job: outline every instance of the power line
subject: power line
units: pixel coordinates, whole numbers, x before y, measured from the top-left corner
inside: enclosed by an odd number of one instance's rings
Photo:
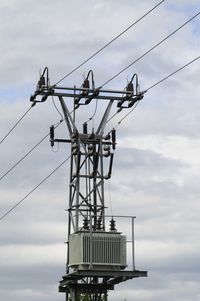
[[[45,178],[36,186],[24,197],[12,207],[4,214],[0,217],[0,220],[2,220],[19,205],[29,196],[40,186],[49,178],[63,165],[68,161],[71,156],[70,156],[66,159],[57,167]],[[170,74],[148,88],[144,91],[146,92],[158,85],[172,76],[185,68],[193,63],[199,59],[200,59],[200,56],[199,56],[194,59],[190,61]],[[120,120],[117,125],[120,125],[123,120],[128,117],[137,106],[139,103],[139,101],[138,101],[131,111],[130,111],[121,119]],[[113,114],[112,119],[114,116]]]
[[[125,119],[135,110],[139,103],[139,101],[137,101],[135,105],[131,110],[131,111],[128,112],[124,117],[120,119],[115,127],[115,128],[121,124],[124,119]]]
[[[4,179],[2,178],[4,178],[16,167],[29,155],[34,151],[32,150],[35,150],[49,135],[49,133],[47,134],[35,145],[21,158],[15,163],[1,176],[0,177],[0,181]],[[62,120],[56,125],[55,129],[56,128],[60,125],[63,120]]]
[[[96,99],[96,102],[94,111],[92,115],[93,116],[90,116],[88,120],[87,119],[86,123],[92,120],[93,120],[93,119],[96,114],[98,106],[98,99]]]
[[[30,154],[31,154],[31,152],[41,144],[49,135],[49,133],[43,137],[36,145],[32,148],[20,159],[14,164],[0,177],[0,181],[6,176],[18,165]]]
[[[71,156],[70,156],[66,159],[58,166],[46,177],[36,186],[28,193],[18,202],[7,211],[0,217],[0,221],[2,220],[18,206],[29,196],[38,188],[48,179],[62,166],[69,160]]]
[[[151,48],[135,60],[132,62],[127,66],[104,83],[100,86],[101,88],[110,82],[117,77],[122,73],[132,66],[137,62],[147,55],[148,54],[153,50],[159,46],[168,39],[181,29],[198,16],[200,15],[200,11],[192,17],[176,29],[159,42],[156,44]]]
[[[177,73],[193,63],[199,59],[200,59],[200,56],[199,56],[195,58],[184,65],[168,75],[154,84],[152,85],[144,91],[145,93],[149,91],[151,89],[152,89],[158,85],[171,77]],[[122,121],[128,117],[136,108],[140,101],[138,101],[135,105],[124,117],[120,119],[116,126],[113,128],[115,128],[120,125]],[[116,113],[112,115],[110,119],[109,118],[108,122],[114,118],[118,113],[117,111]]]
[[[69,160],[70,156],[66,159],[55,169],[44,179],[35,187],[24,197],[17,203],[12,207],[4,214],[0,217],[0,220],[4,219],[8,214],[12,211],[21,203],[31,194],[40,186],[60,168],[63,164]],[[145,92],[146,92],[155,87],[172,76],[185,68],[193,63],[199,59],[200,59],[200,56],[198,56],[173,72],[171,73],[167,76],[157,82],[145,90]],[[137,106],[139,103],[139,101],[138,101],[131,111],[130,111],[122,118],[120,120],[117,125],[117,126],[120,125],[123,120],[128,117]],[[46,135],[32,150],[36,148],[48,135]],[[30,151],[23,157],[25,158],[31,151]],[[116,115],[115,113],[109,121]],[[20,161],[18,164],[23,160],[18,160]],[[59,125],[58,123],[57,127]],[[0,178],[1,180],[2,178],[2,177]]]
[[[199,59],[200,59],[200,56],[198,56],[173,72],[168,75],[154,84],[149,87],[144,91],[147,92],[151,89],[168,79],[177,73],[193,63]],[[32,148],[19,160],[14,164],[12,166],[9,170],[0,177],[0,181],[7,175],[18,165],[36,148],[49,136],[49,133],[48,133]],[[130,113],[131,115],[132,111],[137,107],[135,107],[125,115],[118,123],[119,125]],[[113,114],[107,122],[107,123],[111,121],[118,113],[119,112],[117,112]],[[62,121],[62,119],[57,125],[56,127],[58,127]],[[137,104],[138,105],[139,101]]]
[[[195,58],[184,65],[173,72],[157,82],[145,90],[145,92],[148,91],[158,85],[166,80],[172,76],[185,68],[193,63],[199,59],[200,59],[200,56],[199,56]]]
[[[35,104],[35,103],[31,105],[31,106],[21,117],[14,125],[9,131],[2,139],[0,142],[1,145],[3,142],[11,133],[17,126],[24,118],[29,112],[31,109]]]
[[[59,115],[61,116],[61,120],[65,119],[64,118],[62,114],[58,108],[54,100],[54,98],[52,95],[52,101],[55,108]]]
[[[111,44],[125,33],[140,21],[153,11],[166,0],[163,0],[161,1],[151,9],[138,19],[135,21],[129,26],[119,34],[112,39],[112,40],[107,43],[97,51],[88,58],[85,60],[80,64],[76,67],[70,72],[59,80],[60,81],[57,81],[55,85],[59,84],[59,83],[65,79],[77,70],[102,51],[106,48]]]

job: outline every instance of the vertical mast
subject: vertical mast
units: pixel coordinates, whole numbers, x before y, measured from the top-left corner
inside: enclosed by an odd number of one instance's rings
[[[64,142],[70,144],[71,158],[69,182],[68,217],[67,263],[66,274],[60,282],[59,291],[65,293],[67,301],[107,301],[108,290],[113,290],[115,285],[123,281],[138,277],[146,277],[148,272],[135,270],[135,261],[133,271],[123,270],[127,267],[126,252],[126,237],[116,230],[115,221],[111,218],[109,230],[106,228],[105,213],[105,207],[104,182],[110,178],[112,173],[113,159],[116,146],[116,132],[114,128],[105,134],[105,128],[108,121],[114,103],[117,102],[117,113],[125,109],[128,109],[143,98],[143,93],[139,92],[138,87],[138,79],[136,73],[123,91],[95,89],[93,72],[90,70],[81,88],[71,88],[65,87],[49,86],[48,70],[46,67],[38,83],[37,89],[30,100],[35,103],[46,101],[49,96],[57,97],[61,105],[69,135],[69,139],[55,139],[54,130],[54,125],[50,129],[50,137],[51,147],[56,142]],[[88,130],[87,122],[83,122],[82,128],[78,127],[76,123],[76,112],[82,106],[88,106],[94,98],[101,101],[108,101],[97,129]],[[136,80],[136,89],[134,89],[133,81],[134,77]],[[92,79],[92,88],[90,88],[89,75]],[[74,108],[70,113],[69,104]],[[74,99],[72,104],[68,99]],[[45,79],[45,72],[48,73]]]

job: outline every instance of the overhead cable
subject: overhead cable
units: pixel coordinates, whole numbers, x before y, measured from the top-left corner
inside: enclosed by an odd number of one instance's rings
[[[33,151],[34,150],[49,136],[49,133],[47,134],[35,145],[23,156],[15,163],[2,175],[0,177],[0,181],[4,179],[2,178],[4,178],[16,167],[27,157],[29,156],[27,155],[30,155]],[[60,125],[63,120],[62,120],[54,127],[56,128]]]
[[[184,65],[168,75],[163,78],[154,84],[147,88],[144,92],[145,93],[149,91],[151,89],[152,89],[163,82],[171,77],[177,73],[193,63],[199,59],[200,59],[200,56],[199,56],[195,58]],[[130,111],[122,118],[120,120],[114,128],[115,128],[121,124],[123,120],[127,118],[136,108],[139,103],[139,100],[132,109],[131,111]],[[115,113],[109,120],[109,121],[114,118],[117,113]]]
[[[185,68],[193,63],[199,59],[200,59],[200,56],[198,56],[173,72],[163,78],[146,89],[145,90],[144,92],[147,92],[153,88],[160,84],[174,75]],[[48,133],[33,147],[20,159],[14,164],[13,164],[11,168],[6,171],[1,177],[0,175],[0,181],[6,176],[18,165],[35,149],[49,136],[49,133]],[[125,115],[119,123],[121,123],[128,115],[132,113],[132,112],[135,108],[135,105],[134,108]],[[117,112],[113,114],[107,122],[107,123],[111,121],[118,113]],[[57,127],[59,126],[62,121],[62,120],[55,126]]]
[[[57,81],[55,85],[59,84],[61,82],[77,70],[89,61],[106,48],[120,37],[129,30],[135,25],[149,14],[152,12],[166,0],[163,0],[161,1],[151,9],[138,19],[135,21],[133,23],[120,33],[102,47],[88,58],[85,60],[80,64],[76,67],[70,72],[63,77],[58,81]]]
[[[35,104],[35,103],[30,106],[32,107],[29,107],[29,108],[21,117],[14,125],[9,131],[2,139],[0,142],[1,145],[5,140],[17,126],[24,118],[29,112],[31,109]]]
[[[198,16],[200,15],[200,11],[197,13],[192,17],[176,29],[159,42],[156,44],[151,48],[139,57],[132,62],[127,66],[120,71],[111,78],[101,85],[100,88],[101,88],[113,80],[129,68],[148,54],[163,43],[172,36],[180,30],[190,22]]]
[[[71,156],[70,156],[66,159],[55,169],[44,179],[36,186],[24,197],[7,211],[0,217],[0,220],[2,220],[19,205],[29,196],[40,186],[49,178],[63,165],[69,160]],[[185,68],[193,63],[199,59],[200,59],[200,56],[199,56],[194,59],[190,61],[167,76],[162,79],[145,90],[145,92],[146,92],[158,85],[172,76]],[[134,109],[135,111],[135,109],[139,102],[137,102],[135,106],[132,109],[132,110],[127,113],[118,123],[119,126],[123,120],[130,114],[131,114]]]
[[[199,56],[195,58],[184,65],[173,72],[160,80],[154,84],[150,86],[150,87],[145,90],[145,92],[146,92],[158,85],[174,75],[185,68],[193,63],[199,59],[200,59],[200,56]]]
[[[69,160],[71,156],[70,156],[66,159],[59,165],[46,177],[28,193],[18,202],[7,211],[0,217],[0,221],[2,220],[9,214],[24,201],[26,200],[28,196],[29,196],[38,188],[48,179],[62,166]]]

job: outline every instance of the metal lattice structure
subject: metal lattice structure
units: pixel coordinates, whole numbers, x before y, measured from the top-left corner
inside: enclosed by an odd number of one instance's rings
[[[94,83],[93,72],[90,71],[81,88],[73,88],[53,86],[49,86],[48,69],[46,67],[39,80],[37,88],[30,100],[34,103],[46,101],[49,96],[57,97],[63,112],[69,135],[69,139],[55,139],[54,130],[54,125],[50,129],[50,135],[51,147],[56,142],[63,142],[71,144],[71,157],[69,187],[68,218],[67,265],[66,274],[60,282],[59,291],[65,293],[66,300],[75,301],[98,301],[107,300],[108,290],[113,290],[115,285],[123,281],[138,277],[147,277],[147,271],[137,271],[134,266],[132,271],[123,270],[127,267],[126,258],[126,238],[119,232],[117,232],[114,219],[111,219],[109,230],[106,224],[104,185],[105,181],[111,178],[114,154],[116,146],[116,133],[115,129],[105,133],[105,127],[110,117],[111,109],[113,105],[117,102],[117,111],[130,108],[136,103],[143,98],[143,93],[139,92],[138,80],[136,73],[128,84],[125,91],[102,90],[101,88],[96,89]],[[89,105],[93,99],[104,100],[108,102],[98,126],[97,129],[88,130],[87,122],[83,122],[82,128],[78,129],[76,122],[76,111],[82,106]],[[73,108],[72,113],[70,111],[67,100],[72,98]],[[90,88],[89,76],[91,75],[92,79],[92,88]],[[134,90],[133,79],[136,78],[136,87]]]

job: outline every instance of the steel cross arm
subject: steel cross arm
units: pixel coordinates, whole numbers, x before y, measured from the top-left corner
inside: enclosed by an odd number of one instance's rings
[[[101,87],[94,89],[80,88],[68,87],[64,87],[55,86],[51,87],[46,87],[47,91],[48,89],[53,90],[63,90],[72,91],[76,92],[74,91],[84,92],[93,93],[95,89],[96,90],[99,90],[101,94],[102,93],[119,94],[128,94],[133,96],[137,96],[138,95],[133,95],[133,91],[129,91],[113,90],[107,90],[101,89]]]
[[[99,95],[94,97],[96,98],[94,99],[107,100],[120,101],[124,99],[124,97],[113,96],[109,95],[106,96],[105,94],[105,96],[101,95]],[[70,93],[59,93],[55,92],[54,91],[53,96],[58,96],[58,97],[60,96],[74,98],[76,95],[77,97],[77,95]],[[46,95],[44,94],[46,93],[42,94],[42,95]]]
[[[123,101],[124,100],[124,96],[119,97],[121,96],[107,95],[98,95],[93,98],[97,99],[104,100]],[[49,95],[50,96],[63,97],[76,98],[74,97],[79,96],[79,94],[69,93],[60,92],[52,91]],[[41,92],[37,94],[45,97],[48,92],[47,90],[47,92],[43,91],[41,91]],[[135,97],[139,95],[131,95],[131,97]],[[35,101],[38,102],[43,102],[41,101]],[[101,91],[100,92],[101,94]]]

